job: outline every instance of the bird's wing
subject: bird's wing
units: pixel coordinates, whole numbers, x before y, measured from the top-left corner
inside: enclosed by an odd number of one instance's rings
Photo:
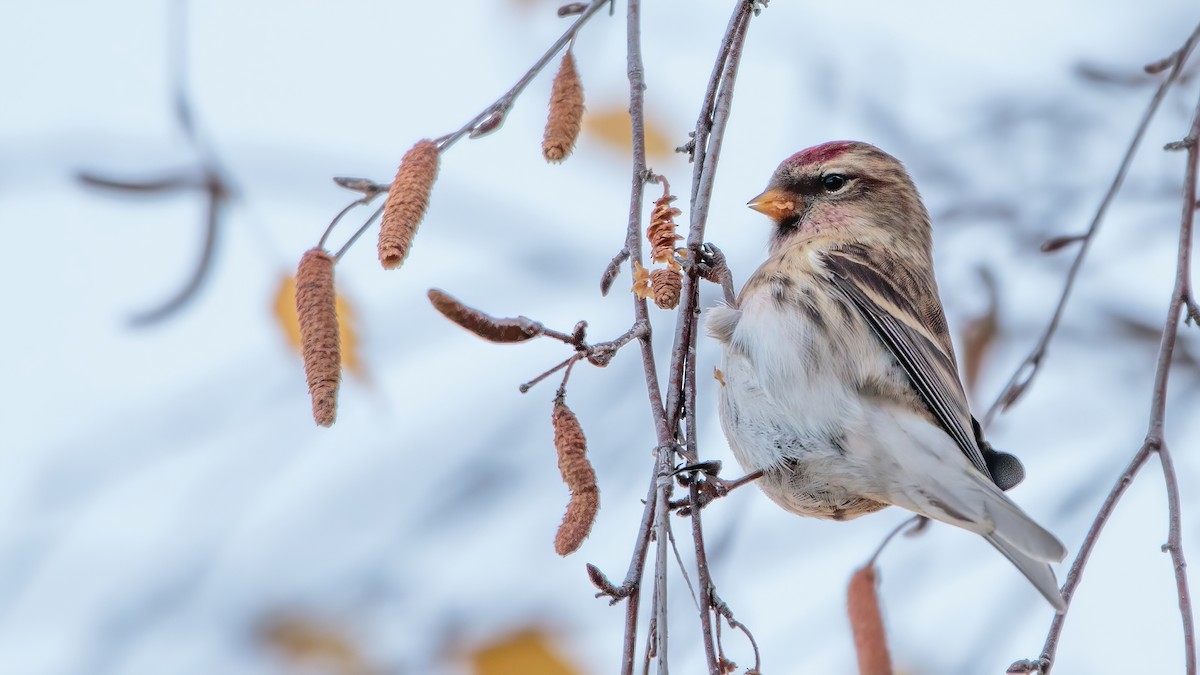
[[[975,436],[966,396],[959,379],[950,342],[938,302],[936,307],[925,307],[919,312],[913,300],[914,292],[902,293],[895,282],[880,272],[889,269],[885,261],[870,260],[864,250],[828,250],[819,255],[834,284],[858,310],[876,335],[905,370],[914,389],[938,421],[976,468],[985,476],[992,477]],[[929,280],[928,291],[936,293],[935,287]]]

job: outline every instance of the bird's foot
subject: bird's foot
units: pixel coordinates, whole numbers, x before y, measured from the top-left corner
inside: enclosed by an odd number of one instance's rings
[[[1024,659],[1013,663],[1006,671],[1007,674],[1014,675],[1031,675],[1044,673],[1051,663],[1049,659],[1043,657],[1035,660]]]
[[[756,471],[734,480],[721,479],[718,475],[722,463],[718,461],[707,461],[678,468],[675,472],[681,484],[690,487],[694,484],[697,489],[694,501],[691,495],[687,498],[674,501],[669,504],[669,508],[681,516],[689,515],[695,510],[702,509],[710,503],[727,495],[730,491],[760,478],[763,474],[762,470]]]
[[[728,267],[723,252],[715,245],[711,243],[706,243],[702,246],[699,258],[696,263],[696,269],[699,276],[704,279],[717,284],[721,286],[724,292],[726,303],[732,307],[736,307],[736,294],[734,290],[732,274]]]

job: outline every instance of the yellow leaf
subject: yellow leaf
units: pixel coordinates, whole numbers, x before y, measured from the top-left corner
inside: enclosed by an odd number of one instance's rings
[[[274,312],[277,322],[284,333],[287,341],[297,354],[301,354],[301,340],[295,298],[295,276],[288,275],[282,279],[275,297]],[[358,376],[364,376],[363,367],[358,352],[358,336],[353,327],[355,320],[355,313],[352,307],[342,294],[338,293],[336,297],[336,310],[338,318],[342,363],[343,368]]]
[[[374,671],[367,663],[358,646],[349,636],[335,626],[299,616],[286,616],[270,620],[260,627],[259,636],[261,640],[300,669],[329,673],[333,675],[368,675]]]
[[[583,120],[584,133],[596,138],[605,144],[622,152],[629,152],[632,145],[632,136],[630,116],[627,108],[622,105],[602,107],[594,111],[590,109],[585,113]],[[671,141],[663,126],[653,119],[647,118],[644,125],[647,156],[658,161],[665,161],[674,155],[675,144]]]
[[[551,647],[549,638],[543,631],[527,628],[503,637],[476,650],[470,657],[475,675],[578,675],[578,670],[573,667]]]
[[[650,272],[641,266],[639,262],[635,260],[633,263],[633,274],[635,281],[631,291],[637,295],[640,299],[648,299],[654,297],[654,292],[651,288],[650,278]]]

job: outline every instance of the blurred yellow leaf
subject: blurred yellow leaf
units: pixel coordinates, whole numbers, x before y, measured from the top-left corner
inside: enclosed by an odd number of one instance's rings
[[[998,292],[994,276],[988,268],[981,268],[979,272],[987,292],[988,306],[982,314],[972,317],[964,327],[961,342],[963,347],[962,368],[967,394],[974,395],[983,363],[992,349],[999,332],[998,303]]]
[[[630,116],[627,107],[623,105],[603,106],[595,110],[588,109],[583,118],[584,133],[598,139],[603,143],[622,152],[629,152],[632,144],[632,137]],[[647,118],[645,122],[646,153],[650,158],[660,161],[666,160],[673,156],[675,147],[663,127],[654,120]]]
[[[364,375],[363,368],[358,352],[358,336],[353,327],[355,320],[355,313],[352,307],[342,294],[338,293],[336,297],[336,310],[338,317],[342,362],[342,367],[359,377]],[[299,329],[299,323],[295,300],[295,277],[289,275],[282,279],[275,297],[274,314],[290,346],[299,354],[301,353],[301,339]]]
[[[478,649],[470,657],[475,675],[578,675],[579,671],[567,663],[550,645],[550,638],[542,631],[534,629],[525,629],[503,637]]]
[[[306,617],[288,616],[272,620],[263,625],[260,634],[261,639],[289,661],[304,668],[304,672],[309,672],[318,665],[322,670],[311,672],[324,672],[339,675],[369,675],[373,670],[368,666],[357,645],[346,635],[331,625],[320,623]]]

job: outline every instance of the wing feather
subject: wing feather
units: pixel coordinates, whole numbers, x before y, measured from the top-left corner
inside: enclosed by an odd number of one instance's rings
[[[944,332],[944,321],[938,326],[928,326],[928,312],[918,312],[908,294],[900,292],[890,280],[878,271],[882,267],[860,259],[851,252],[827,251],[821,254],[821,261],[830,274],[831,281],[853,304],[883,344],[905,370],[914,389],[942,427],[984,477],[993,478],[981,450],[975,440],[975,432],[965,394],[959,379],[952,352],[948,352],[949,338]]]

